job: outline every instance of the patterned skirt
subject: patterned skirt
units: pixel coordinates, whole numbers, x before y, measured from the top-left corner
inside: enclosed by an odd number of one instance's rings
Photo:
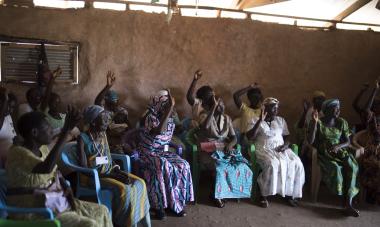
[[[162,209],[169,208],[176,213],[180,213],[184,208],[187,202],[194,201],[194,197],[192,179],[189,163],[173,152],[152,152],[144,150],[145,151],[140,152],[140,173],[146,182],[150,204],[155,209]]]

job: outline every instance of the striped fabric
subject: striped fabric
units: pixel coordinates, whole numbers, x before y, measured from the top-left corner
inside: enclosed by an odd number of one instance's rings
[[[146,115],[144,128],[141,132],[140,150],[141,176],[146,180],[149,199],[152,208],[159,209],[169,208],[174,212],[179,213],[184,209],[186,202],[193,201],[194,199],[193,187],[190,167],[189,163],[173,152],[168,152],[164,151],[164,147],[169,144],[173,134],[175,126],[173,118],[169,118],[166,132],[156,136],[149,135],[150,130],[160,124],[157,116],[151,112]]]

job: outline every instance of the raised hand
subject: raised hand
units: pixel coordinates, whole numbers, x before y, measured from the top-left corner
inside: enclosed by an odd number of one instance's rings
[[[198,80],[202,77],[203,73],[199,68],[195,73],[194,76],[194,80]]]
[[[170,104],[169,107],[172,108],[175,106],[175,100],[171,93],[170,89],[166,89],[168,93],[169,103]]]
[[[251,88],[258,88],[259,87],[258,83],[254,82],[256,83],[250,85]]]
[[[336,145],[332,147],[329,152],[332,153],[337,154],[338,153],[340,149],[339,146]]]
[[[112,87],[116,79],[114,72],[110,71],[108,71],[106,76],[107,80],[107,85],[108,87]]]
[[[67,108],[67,112],[65,120],[65,123],[62,131],[70,131],[78,124],[81,119],[81,115],[79,111],[74,107],[70,105]]]
[[[265,119],[267,115],[267,112],[265,111],[265,107],[266,106],[262,105],[261,110],[260,119],[259,120],[261,121]]]
[[[312,113],[312,117],[315,122],[317,122],[319,119],[319,114],[317,110],[314,110]]]

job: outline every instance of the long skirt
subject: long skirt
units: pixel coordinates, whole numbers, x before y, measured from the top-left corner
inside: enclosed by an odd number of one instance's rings
[[[357,162],[353,155],[347,151],[343,151],[339,152],[339,155],[335,155],[333,156],[325,152],[318,151],[319,164],[321,168],[322,174],[322,179],[329,189],[331,191],[335,194],[340,195],[346,195],[350,198],[352,198],[359,193],[359,189],[357,186],[357,176],[359,171],[359,167]]]
[[[56,217],[61,223],[61,227],[113,227],[112,221],[108,212],[108,210],[105,206],[96,204],[94,203],[77,200],[75,200],[76,210],[74,211],[66,211],[62,213],[57,215]]]
[[[113,219],[115,223],[119,226],[132,226],[137,224],[141,220],[147,216],[149,216],[149,211],[150,207],[145,184],[144,180],[132,174],[128,174],[133,184],[127,185],[121,182],[111,178],[101,178],[100,181],[102,188],[107,188],[113,191],[113,196],[112,205],[113,213]]]
[[[216,199],[231,198],[251,198],[252,183],[252,179],[253,175],[251,170],[246,159],[242,156],[240,152],[234,151],[232,155],[227,155],[222,151],[215,151],[212,155],[212,157],[215,161],[216,176],[215,181],[215,190],[214,194]]]
[[[284,197],[286,196],[290,196],[293,198],[302,198],[302,188],[305,182],[305,173],[303,165],[300,159],[297,155],[293,153],[291,149],[287,149],[283,152],[278,152],[272,149],[257,147],[258,148],[256,152],[257,162],[262,170],[257,180],[260,188],[261,196],[269,196],[278,194]]]
[[[173,152],[154,152],[144,151],[140,153],[140,173],[147,185],[148,195],[151,207],[155,209],[162,209],[169,208],[176,213],[180,213],[184,208],[187,202],[194,201],[193,185],[189,163]]]

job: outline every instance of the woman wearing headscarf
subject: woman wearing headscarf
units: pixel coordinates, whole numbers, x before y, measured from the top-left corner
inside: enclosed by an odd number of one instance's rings
[[[173,152],[169,152],[169,146],[175,127],[172,115],[175,102],[173,98],[168,90],[162,90],[156,95],[152,97],[146,113],[141,122],[143,123],[141,133],[141,137],[139,146],[140,160],[140,173],[145,180],[147,185],[149,198],[151,206],[155,209],[156,213],[158,219],[163,219],[165,216],[164,208],[169,208],[178,216],[186,216],[185,209],[186,202],[194,201],[192,178],[189,163]]]
[[[256,149],[255,155],[256,153],[257,162],[260,166],[262,170],[257,179],[260,188],[261,196],[260,205],[265,208],[268,207],[269,203],[266,197],[278,194],[287,198],[290,205],[297,206],[297,199],[302,198],[302,190],[305,180],[305,175],[304,168],[300,159],[289,147],[289,143],[287,140],[289,133],[286,121],[282,117],[278,116],[279,102],[276,98],[268,97],[263,102],[263,106],[260,117],[255,123],[253,128],[247,132],[247,138],[255,143]]]
[[[81,165],[86,168],[96,168],[99,174],[101,187],[111,189],[113,193],[113,220],[116,226],[136,226],[141,221],[144,226],[150,227],[149,202],[147,198],[147,193],[145,183],[143,180],[131,174],[121,171],[119,166],[113,163],[105,132],[109,123],[109,116],[102,106],[93,105],[86,108],[83,114],[84,120],[88,127],[87,132],[82,132],[78,138],[78,154]]]
[[[22,144],[18,145],[13,145],[10,150],[6,165],[7,183],[7,204],[11,206],[20,207],[46,207],[51,209],[54,213],[55,217],[59,220],[62,227],[111,227],[112,223],[111,219],[105,206],[94,203],[82,201],[74,198],[71,190],[60,173],[57,167],[57,163],[60,157],[65,138],[80,120],[80,114],[74,109],[69,106],[65,123],[58,140],[54,147],[50,151],[47,145],[51,143],[53,138],[52,128],[46,120],[44,114],[40,112],[29,112],[20,117],[17,125],[18,131],[24,140]],[[37,214],[12,214],[10,218],[31,220],[40,218]]]
[[[223,199],[234,198],[251,198],[252,178],[253,174],[249,166],[249,162],[243,157],[240,151],[234,148],[237,142],[237,139],[232,124],[232,120],[228,115],[224,113],[225,109],[224,103],[220,98],[218,102],[213,98],[214,102],[211,110],[206,114],[201,115],[201,130],[199,134],[201,147],[202,151],[200,155],[200,160],[206,167],[212,171],[215,178],[214,184],[212,184],[213,191],[212,195],[215,199],[217,207],[222,208],[225,204]]]
[[[308,137],[309,143],[314,145],[318,151],[318,158],[322,173],[322,179],[329,189],[336,194],[345,197],[345,203],[347,215],[358,217],[360,212],[354,208],[353,209],[352,200],[359,192],[356,179],[359,169],[358,164],[353,155],[349,152],[348,147],[351,144],[349,139],[350,133],[347,121],[340,117],[340,101],[337,99],[329,99],[324,102],[322,106],[323,117],[319,119],[318,112],[314,111],[312,120],[310,124]]]

